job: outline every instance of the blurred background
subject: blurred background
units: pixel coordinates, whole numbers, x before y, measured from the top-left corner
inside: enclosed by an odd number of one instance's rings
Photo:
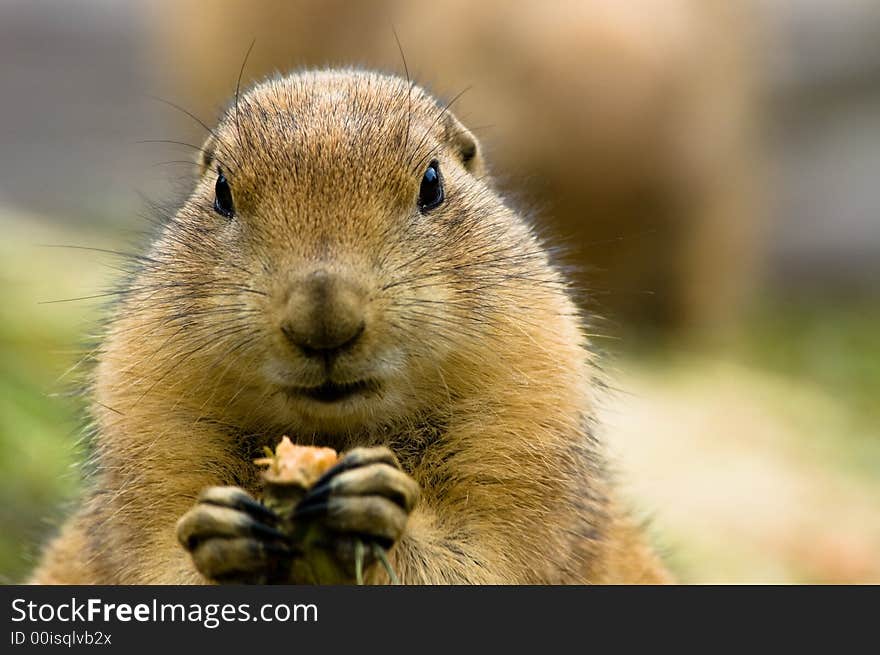
[[[31,566],[38,547],[77,495],[83,401],[69,392],[78,378],[77,355],[101,320],[107,286],[119,277],[119,262],[109,251],[137,247],[151,201],[175,202],[193,181],[193,153],[206,131],[173,102],[210,125],[231,96],[248,46],[256,39],[243,80],[303,67],[354,65],[404,74],[392,27],[397,30],[411,76],[444,100],[456,98],[453,111],[480,137],[499,188],[530,214],[551,243],[564,246],[605,356],[615,390],[602,400],[604,427],[622,485],[683,582],[880,582],[880,133],[880,5],[874,0],[641,0],[521,1],[232,1],[1,0],[0,7],[0,524],[0,581],[20,581]]]

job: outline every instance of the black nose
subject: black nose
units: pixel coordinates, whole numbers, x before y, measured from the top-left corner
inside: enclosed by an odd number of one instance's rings
[[[289,342],[295,346],[304,354],[311,357],[323,357],[334,356],[354,346],[365,330],[365,294],[357,284],[322,269],[312,273],[293,287],[286,309],[286,316],[281,325],[281,329]]]

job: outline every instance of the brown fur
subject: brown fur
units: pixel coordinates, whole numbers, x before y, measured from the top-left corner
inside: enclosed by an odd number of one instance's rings
[[[598,377],[579,314],[535,234],[480,175],[482,164],[477,144],[465,128],[423,91],[401,79],[369,73],[328,71],[268,80],[237,100],[203,148],[202,177],[188,201],[164,227],[118,307],[98,358],[94,383],[95,474],[83,506],[48,549],[33,581],[49,583],[193,583],[203,581],[175,539],[174,524],[207,485],[238,485],[255,492],[253,456],[281,435],[343,450],[359,445],[389,445],[423,493],[390,560],[405,583],[601,583],[665,581],[668,575],[617,502],[592,425]],[[318,263],[368,289],[367,328],[356,351],[340,363],[340,377],[381,379],[382,394],[339,407],[306,403],[283,393],[285,383],[312,384],[313,370],[291,355],[278,327],[291,283]],[[439,160],[447,200],[425,215],[415,208],[421,175],[430,159]],[[212,210],[217,165],[230,181],[237,209],[233,219]]]

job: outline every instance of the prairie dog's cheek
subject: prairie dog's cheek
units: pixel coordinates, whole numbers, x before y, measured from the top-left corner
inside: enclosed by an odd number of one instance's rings
[[[461,339],[461,332],[465,326],[466,317],[461,315],[460,305],[456,302],[457,292],[438,276],[429,278],[431,285],[423,280],[416,281],[408,288],[402,288],[392,304],[392,312],[386,319],[392,336],[400,343],[394,344],[395,349],[406,354],[405,360],[409,363],[432,370],[449,356]]]

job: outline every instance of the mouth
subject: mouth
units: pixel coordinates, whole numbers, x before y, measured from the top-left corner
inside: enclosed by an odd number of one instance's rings
[[[329,381],[314,387],[287,387],[288,394],[309,399],[318,402],[328,404],[344,401],[354,397],[374,393],[378,390],[379,386],[375,380],[362,380],[355,382],[340,384]]]

